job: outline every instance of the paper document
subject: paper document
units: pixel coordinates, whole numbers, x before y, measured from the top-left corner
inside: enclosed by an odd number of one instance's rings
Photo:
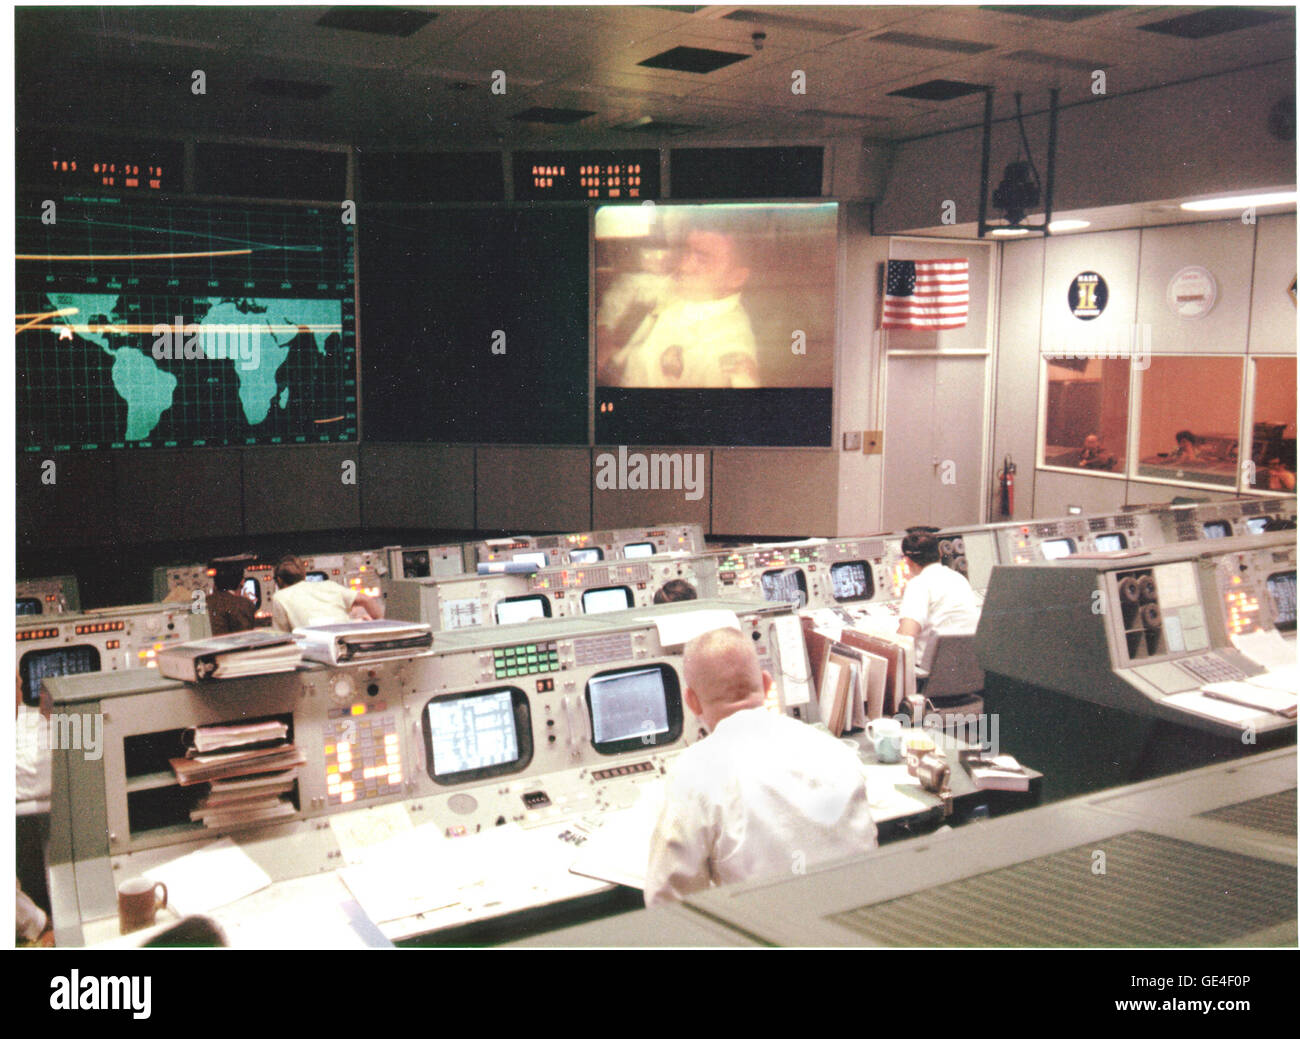
[[[1295,641],[1284,639],[1278,631],[1271,629],[1266,631],[1262,630],[1232,636],[1232,641],[1236,649],[1265,668],[1295,668],[1297,663],[1297,645]]]
[[[168,892],[168,905],[180,916],[198,913],[206,913],[268,886],[272,883],[270,876],[228,837],[144,873],[148,879],[166,884]]]
[[[655,622],[661,645],[664,649],[683,645],[695,637],[709,631],[726,627],[740,630],[740,624],[733,611],[721,609],[702,609],[676,613],[656,618]]]
[[[1274,716],[1257,708],[1249,707],[1208,696],[1198,690],[1174,694],[1164,698],[1163,703],[1172,707],[1205,717],[1243,727],[1250,723],[1255,723]]]
[[[640,798],[630,808],[602,814],[600,825],[583,844],[570,868],[573,873],[603,881],[643,889],[653,833],[663,804],[665,785],[661,782],[639,786]]]

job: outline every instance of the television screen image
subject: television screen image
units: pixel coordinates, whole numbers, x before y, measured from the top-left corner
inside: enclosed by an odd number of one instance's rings
[[[1122,533],[1112,533],[1110,534],[1101,534],[1096,536],[1095,541],[1096,550],[1101,552],[1118,551],[1122,550],[1126,548],[1126,539]]]
[[[1066,538],[1058,539],[1044,540],[1041,546],[1044,559],[1050,560],[1061,559],[1073,554],[1076,549],[1073,540]]]
[[[528,595],[503,599],[496,603],[494,610],[497,624],[514,624],[551,616],[549,600],[544,595]]]
[[[836,206],[828,204],[750,204],[746,205],[604,206],[595,215],[597,385],[627,389],[746,389],[792,387],[828,388],[832,385],[835,306]]]
[[[428,769],[435,782],[446,784],[480,780],[521,770],[532,760],[532,743],[527,698],[519,688],[508,687],[484,692],[477,692],[433,699],[428,702],[424,714],[424,731]]]
[[[683,720],[680,687],[676,673],[669,665],[659,664],[646,667],[633,667],[594,676],[587,682],[586,699],[591,721],[593,747],[600,754],[611,754],[629,751],[643,751],[673,742],[681,735]]]
[[[594,614],[628,609],[634,607],[634,599],[631,590],[624,586],[584,590],[582,597],[583,613]]]
[[[1206,538],[1225,538],[1231,535],[1230,525],[1225,521],[1211,521],[1206,523],[1202,526]]]
[[[623,557],[626,559],[634,559],[649,558],[655,554],[655,547],[652,543],[644,542],[642,543],[634,543],[625,545],[623,551]]]
[[[43,679],[62,676],[100,671],[100,654],[93,645],[72,645],[30,651],[22,656],[19,666],[19,672],[24,703],[32,707],[39,703],[41,686]]]
[[[598,562],[603,559],[603,554],[601,549],[597,547],[588,548],[574,549],[569,552],[569,562],[574,565],[579,565]]]
[[[865,561],[852,561],[832,564],[831,569],[832,593],[837,602],[860,601],[870,599],[874,593],[873,581],[868,567]]]
[[[807,583],[803,570],[797,566],[791,568],[768,570],[761,575],[761,586],[765,600],[777,602],[795,602],[802,608],[807,602]]]

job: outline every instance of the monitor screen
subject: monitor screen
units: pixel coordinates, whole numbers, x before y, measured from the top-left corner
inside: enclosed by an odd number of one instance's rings
[[[1053,560],[1063,558],[1073,554],[1076,550],[1074,540],[1067,538],[1044,540],[1041,544],[1042,552],[1044,559]]]
[[[605,588],[590,589],[583,592],[582,598],[583,612],[587,614],[610,612],[632,608],[635,604],[632,590],[625,585]]]
[[[837,602],[869,600],[875,593],[870,569],[865,561],[852,561],[832,564],[831,568],[832,594]]]
[[[636,559],[652,557],[655,553],[655,546],[649,542],[626,544],[623,550],[623,555],[625,559]]]
[[[43,607],[41,599],[36,597],[20,597],[16,599],[16,605],[15,612],[17,616],[32,615],[39,615],[43,613]]]
[[[682,729],[682,708],[679,682],[675,670],[664,663],[645,667],[632,667],[593,676],[586,685],[586,697],[592,728],[594,748],[599,754],[611,754],[648,749],[673,743],[680,737]]]
[[[22,656],[19,668],[24,703],[34,706],[39,703],[41,683],[46,678],[100,671],[100,657],[97,649],[90,645],[71,645],[29,651]]]
[[[578,565],[598,562],[603,560],[603,551],[598,547],[572,549],[569,554],[569,560],[571,564]]]
[[[1265,532],[1268,522],[1268,517],[1250,517],[1246,519],[1246,525],[1249,533],[1254,534],[1259,534]]]
[[[1205,538],[1223,538],[1231,536],[1231,529],[1230,524],[1226,521],[1220,520],[1207,522],[1203,524],[1203,530]]]
[[[326,581],[329,579],[327,574],[322,571],[313,571],[306,573],[305,580],[309,582],[321,582]]]
[[[538,569],[543,568],[547,565],[547,561],[545,552],[515,552],[512,557],[512,561],[516,563],[534,564]]]
[[[248,577],[243,582],[241,588],[241,593],[247,598],[254,603],[255,606],[260,608],[261,604],[261,596],[260,583],[256,578]]]
[[[765,601],[794,602],[800,607],[807,604],[807,588],[806,579],[802,569],[797,567],[765,571],[761,576],[761,584]]]
[[[551,616],[550,602],[546,596],[537,594],[504,598],[497,602],[494,608],[494,613],[497,624],[514,624]]]
[[[1107,534],[1098,534],[1095,538],[1095,542],[1096,550],[1101,552],[1118,551],[1127,548],[1125,535],[1121,533],[1109,533]]]
[[[1271,575],[1266,582],[1266,586],[1272,600],[1275,626],[1278,630],[1285,631],[1295,630],[1297,618],[1296,605],[1296,570]]]
[[[430,776],[436,783],[449,784],[486,779],[519,771],[527,767],[532,758],[531,718],[526,695],[517,687],[506,687],[484,692],[473,692],[432,699],[427,703],[424,716],[427,767]]]
[[[420,550],[402,552],[402,566],[404,578],[425,578],[430,576],[430,562],[428,552]]]

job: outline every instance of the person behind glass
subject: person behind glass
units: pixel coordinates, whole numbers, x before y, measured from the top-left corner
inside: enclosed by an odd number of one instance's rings
[[[965,576],[941,563],[938,539],[933,534],[919,531],[905,535],[901,548],[907,567],[908,577],[899,611],[899,634],[911,636],[916,640],[917,660],[923,659],[930,638],[936,634],[973,632],[978,624],[981,609],[979,599]]]
[[[1084,445],[1080,452],[1077,467],[1098,470],[1109,470],[1113,469],[1117,461],[1114,455],[1104,449],[1100,436],[1096,434],[1089,434],[1085,439]]]
[[[695,588],[687,581],[680,579],[674,579],[668,581],[654,593],[653,602],[657,604],[694,600],[698,597]]]
[[[1297,486],[1296,473],[1287,467],[1280,455],[1274,453],[1265,459],[1263,466],[1256,481],[1257,486],[1271,490],[1295,491]]]
[[[1199,448],[1203,443],[1203,439],[1190,431],[1182,429],[1175,434],[1177,449],[1173,455],[1171,460],[1183,462],[1194,462],[1199,460]]]
[[[291,555],[283,557],[275,569],[276,592],[272,599],[272,625],[278,631],[291,632],[296,628],[317,625],[344,623],[352,621],[351,610],[358,606],[373,619],[383,618],[383,608],[379,600],[330,581],[306,581],[306,566],[296,557]]]
[[[214,590],[206,594],[206,607],[213,637],[253,629],[256,623],[256,605],[240,592],[244,576],[244,562],[231,560],[214,560],[208,565],[213,574]]]

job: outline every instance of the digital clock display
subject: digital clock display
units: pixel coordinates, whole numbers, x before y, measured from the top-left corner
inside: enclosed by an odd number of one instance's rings
[[[637,201],[660,198],[659,158],[657,150],[647,149],[592,152],[521,152],[514,155],[515,199],[526,201],[558,200],[563,201]]]

